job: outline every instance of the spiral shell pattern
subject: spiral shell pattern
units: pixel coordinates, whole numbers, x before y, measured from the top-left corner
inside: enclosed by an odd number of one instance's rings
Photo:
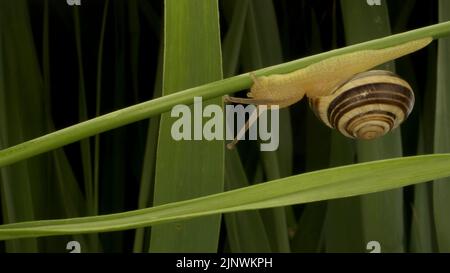
[[[317,116],[328,126],[336,129],[346,136],[352,138],[369,140],[377,138],[384,135],[394,129],[406,119],[412,110],[414,103],[414,94],[410,85],[404,80],[394,73],[388,71],[378,70],[372,70],[357,74],[336,87],[330,95],[312,98],[309,99],[309,104]]]

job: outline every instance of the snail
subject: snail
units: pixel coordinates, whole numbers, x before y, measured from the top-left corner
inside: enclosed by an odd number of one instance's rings
[[[414,94],[409,84],[397,75],[389,71],[379,70],[372,70],[356,74],[352,77],[342,84],[338,86],[327,96],[322,96],[313,98],[309,98],[309,103],[315,114],[321,120],[328,126],[336,129],[344,135],[350,138],[369,140],[382,136],[395,128],[406,119],[411,112],[414,104]]]
[[[378,70],[366,71],[386,62],[414,52],[426,46],[431,42],[433,38],[425,38],[382,49],[363,50],[328,58],[290,73],[256,77],[252,72],[248,74],[254,82],[247,96],[250,98],[224,97],[225,102],[271,106],[276,104],[280,108],[285,108],[299,101],[306,95],[315,114],[328,126],[336,129],[347,137],[359,139],[373,139],[381,136],[395,128],[406,119],[413,107],[414,101],[414,94],[409,84],[394,73],[387,71]],[[228,148],[233,148],[238,141],[262,112],[256,110],[251,116],[245,127],[240,130],[233,142],[228,144]]]

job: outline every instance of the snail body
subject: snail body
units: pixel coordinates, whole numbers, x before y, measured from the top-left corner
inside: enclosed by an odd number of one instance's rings
[[[299,101],[305,96],[309,98],[311,106],[316,114],[327,126],[337,129],[347,137],[362,139],[372,139],[378,137],[395,128],[409,115],[414,103],[414,95],[408,83],[393,73],[377,70],[370,72],[361,73],[381,64],[411,53],[425,47],[431,42],[433,38],[425,38],[382,49],[363,50],[328,58],[287,74],[256,77],[253,73],[249,74],[254,83],[247,95],[250,98],[240,98],[225,96],[225,101],[229,102],[260,105],[276,105],[280,108],[285,108]],[[245,127],[228,147],[233,147],[241,136],[252,125],[247,123]],[[362,101],[368,99],[368,104]],[[337,111],[334,107],[338,107]]]
[[[250,76],[254,82],[248,94],[248,98],[241,98],[227,97],[228,101],[247,104],[263,105],[277,105],[281,108],[287,107],[301,100],[305,95],[310,98],[329,95],[332,90],[343,81],[348,79],[358,73],[362,72],[389,61],[411,53],[424,47],[432,41],[432,38],[424,38],[395,46],[382,49],[364,50],[354,52],[328,58],[298,70],[285,74],[276,74],[268,76],[256,76],[250,72]]]

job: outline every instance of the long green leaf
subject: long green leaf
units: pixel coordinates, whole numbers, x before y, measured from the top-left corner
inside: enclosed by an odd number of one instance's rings
[[[42,78],[40,74],[37,55],[34,47],[27,2],[20,0],[20,1],[0,3],[0,147],[3,148],[37,136],[48,130],[45,120],[46,116]],[[10,223],[43,218],[50,215],[48,210],[43,210],[49,197],[44,189],[48,186],[49,181],[45,178],[48,173],[48,157],[44,156],[21,162],[17,164],[0,170],[0,187],[3,222]],[[17,240],[6,243],[7,252],[37,252],[39,249],[38,240]]]
[[[192,104],[194,96],[199,96],[206,100],[247,88],[252,84],[252,80],[247,73],[222,80],[191,88],[156,99],[118,110],[113,112],[72,126],[0,151],[0,167],[14,163],[19,161],[51,150],[77,141],[87,137],[156,115],[169,110],[175,105],[180,104]],[[288,73],[311,64],[330,57],[365,49],[378,49],[396,45],[421,38],[430,37],[435,39],[444,37],[450,34],[450,22],[445,22],[398,34],[315,55],[282,64],[261,69],[255,72],[256,76],[264,75]]]
[[[227,234],[227,239],[231,252],[235,253],[246,252],[271,252],[268,236],[261,217],[260,211],[246,211],[248,212],[229,213],[224,216]],[[243,1],[240,0],[236,1],[230,1],[222,2],[226,19],[228,17],[230,25],[229,29],[224,39],[222,48],[223,52],[223,60],[224,74],[228,76],[234,75],[238,67],[238,63],[244,32],[245,23],[248,11],[249,1],[245,0]],[[239,188],[248,186],[249,184],[243,165],[236,150],[225,152],[226,161],[225,162],[226,169],[225,184],[227,190]]]
[[[187,88],[222,78],[222,70],[219,25],[218,2],[214,1],[193,0],[189,1],[165,0],[164,33],[163,95],[168,95]],[[153,204],[158,205],[223,191],[224,181],[224,141],[176,141],[171,134],[171,130],[174,120],[167,112],[161,116],[156,162],[155,183]],[[218,215],[153,227],[151,231],[150,252],[216,252],[218,247],[220,224],[220,215]],[[196,122],[197,108],[201,105],[189,108],[194,117],[194,130],[199,129],[203,132]],[[221,98],[203,102],[203,105],[222,105]],[[187,117],[191,121],[191,116]]]
[[[246,26],[241,55],[243,60],[242,63],[245,70],[254,70],[266,66],[282,62],[281,44],[277,27],[277,22],[274,7],[272,1],[268,0],[262,0],[256,4],[254,1],[249,3],[248,14],[246,22]],[[290,122],[289,109],[281,109],[279,118],[280,128],[279,127],[280,143],[279,147],[276,151],[270,152],[261,152],[260,155],[267,180],[272,180],[291,174],[292,161],[292,136]],[[264,221],[269,240],[272,246],[272,251],[277,252],[289,252],[289,245],[286,222],[285,208],[276,208],[274,209],[261,211],[261,215]],[[281,166],[283,166],[283,176],[281,173]]]
[[[402,187],[426,181],[450,176],[450,154],[436,154],[430,155],[399,158],[358,164],[297,175],[226,192],[184,201],[162,205],[150,208],[108,215],[58,220],[27,222],[0,226],[0,240],[5,240],[19,238],[96,232],[102,232],[128,229],[171,222],[175,222],[201,216],[230,212],[276,207],[365,194]]]
[[[227,230],[227,234],[230,248],[233,253],[246,252],[254,253],[257,252],[271,252],[271,248],[268,237],[261,215],[260,211],[256,210],[252,211],[248,211],[226,214],[225,219]],[[247,178],[236,150],[226,152],[226,185],[228,190],[246,187],[249,185]]]
[[[362,252],[365,248],[362,231],[362,224],[360,203],[357,198],[346,198],[328,201],[328,204],[324,230],[325,244],[325,252]],[[352,141],[334,130],[331,137],[330,166],[332,167],[350,164],[354,162],[355,148]]]
[[[435,131],[434,144],[434,148],[436,152],[450,151],[450,92],[450,39],[446,38],[439,41],[438,45],[437,68],[437,77]],[[450,203],[450,187],[448,183],[450,179],[446,178],[434,182],[433,187],[433,197],[434,219],[436,227],[436,233],[439,251],[442,252],[450,252],[450,220],[448,210]],[[450,1],[439,0],[439,21],[450,20]]]
[[[405,233],[403,203],[403,194],[402,189],[386,192],[360,197],[364,236],[366,242],[373,241],[378,241],[381,245],[383,252],[403,252],[405,249]],[[346,39],[347,43],[351,44],[370,39],[381,37],[391,33],[388,9],[386,1],[382,1],[380,6],[370,6],[361,1],[355,1],[341,0],[342,6]],[[358,141],[356,144],[357,159],[361,162],[402,156],[402,148],[400,128],[383,137],[370,142],[364,141]],[[382,66],[382,69],[389,70],[394,70],[393,62],[389,62]]]
[[[238,67],[239,53],[240,53],[243,36],[246,17],[247,17],[249,2],[248,0],[242,0],[240,1],[230,1],[222,2],[226,9],[232,9],[232,15],[230,15],[230,24],[228,32],[223,40],[222,47],[223,63],[224,77],[230,77],[236,74]]]
[[[160,120],[160,115],[152,117],[149,121],[144,157],[140,182],[140,187],[138,201],[138,208],[141,209],[152,205],[153,201],[152,199],[153,195],[155,176],[156,155]],[[153,98],[161,97],[162,92],[162,84],[163,58],[164,60],[163,51],[163,47],[161,44],[159,52],[155,83],[154,87]],[[136,230],[134,243],[133,252],[142,252],[145,245],[145,236],[148,230],[142,229]]]

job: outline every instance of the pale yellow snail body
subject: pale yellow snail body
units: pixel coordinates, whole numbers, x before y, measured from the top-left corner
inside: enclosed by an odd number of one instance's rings
[[[250,74],[254,82],[251,88],[247,98],[226,97],[226,101],[238,103],[261,105],[277,105],[281,108],[287,107],[299,101],[306,95],[311,101],[311,105],[316,113],[329,127],[336,128],[345,135],[353,138],[372,139],[378,137],[395,128],[407,117],[411,110],[414,102],[414,95],[408,83],[394,74],[386,72],[378,72],[370,74],[357,74],[389,61],[411,53],[425,47],[431,42],[433,38],[424,38],[388,48],[373,50],[364,50],[332,57],[287,74],[256,77]],[[357,133],[352,133],[347,129],[359,130],[361,118],[354,118],[360,121],[351,120],[351,115],[358,115],[357,109],[343,117],[339,114],[338,122],[328,120],[329,105],[334,106],[333,100],[352,86],[352,82],[363,82],[367,85],[369,80],[373,83],[386,80],[389,86],[386,90],[377,92],[385,96],[379,105],[373,104],[364,105],[360,113],[365,113],[381,122],[373,122],[371,128],[367,127]],[[395,99],[403,95],[401,108],[395,108],[390,104],[385,102],[391,92],[396,92]],[[364,95],[370,92],[381,85],[371,85],[359,95],[351,96],[353,100],[368,98],[375,102],[371,96]],[[245,128],[239,132],[237,138],[227,147],[231,148],[250,125],[248,123]],[[404,92],[400,95],[397,90],[392,88],[392,84],[401,85]],[[352,124],[345,125],[350,120]]]

